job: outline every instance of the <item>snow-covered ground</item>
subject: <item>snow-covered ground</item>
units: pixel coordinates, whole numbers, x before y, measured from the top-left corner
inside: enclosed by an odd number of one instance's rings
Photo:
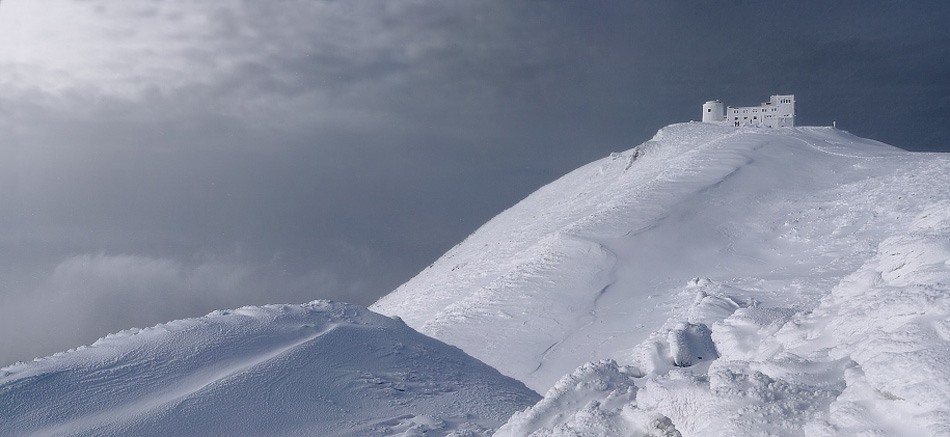
[[[830,128],[739,129],[711,124],[683,123],[662,128],[651,141],[585,166],[544,187],[489,222],[409,282],[371,306],[372,311],[403,318],[406,324],[354,306],[327,302],[247,308],[111,335],[88,347],[0,369],[0,434],[177,435],[188,434],[425,435],[572,435],[734,436],[853,435],[950,435],[950,155],[911,153]]]
[[[539,395],[454,348],[415,332],[405,324],[352,305],[317,301],[303,305],[276,305],[215,312],[200,318],[176,321],[146,329],[125,331],[103,338],[91,346],[0,369],[0,435],[140,435],[173,436],[196,435],[420,435],[443,435],[452,431],[480,436],[499,426],[515,411],[538,401]]]
[[[547,395],[538,405],[512,418],[500,435],[618,434],[699,435],[950,435],[950,155],[914,154],[830,128],[740,129],[697,123],[670,125],[641,146],[585,166],[548,185],[488,223],[415,278],[372,306],[375,311],[400,316],[419,330],[456,346]]]

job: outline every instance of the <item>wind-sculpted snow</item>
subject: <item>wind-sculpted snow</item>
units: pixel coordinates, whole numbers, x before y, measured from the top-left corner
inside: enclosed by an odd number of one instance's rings
[[[830,128],[737,129],[691,123],[669,126],[641,146],[582,167],[545,187],[493,219],[419,275],[372,306],[380,312],[402,316],[421,331],[452,344],[547,395],[541,403],[512,417],[500,435],[950,435],[950,309],[950,155],[911,153]]]
[[[810,431],[817,435],[863,434],[950,435],[950,202],[946,201],[932,206],[919,215],[906,232],[887,238],[880,244],[877,255],[854,273],[845,278],[819,306],[795,325],[787,325],[779,335],[792,351],[813,360],[833,360],[845,362],[843,376],[847,386],[831,406],[827,423],[817,423]]]
[[[352,305],[317,301],[304,305],[278,305],[214,312],[202,318],[176,321],[146,329],[125,331],[103,338],[90,346],[0,369],[0,435],[398,435],[442,435],[452,432],[484,435],[503,423],[511,413],[535,402],[539,395],[454,348],[419,334],[400,322]]]
[[[649,435],[660,437],[679,437],[680,435],[667,417],[656,414],[651,414],[635,408],[637,389],[634,379],[627,373],[628,369],[621,368],[611,359],[586,364],[561,379],[546,393],[543,400],[531,408],[515,414],[507,424],[495,433],[495,437],[537,435],[571,435],[626,436]]]
[[[941,202],[924,210],[905,233],[887,238],[879,245],[877,254],[833,288],[814,309],[804,311],[764,306],[755,302],[732,305],[733,299],[722,294],[714,304],[711,338],[720,356],[707,365],[677,366],[673,344],[660,331],[631,352],[627,366],[601,362],[582,365],[570,378],[555,385],[536,406],[517,414],[499,430],[517,435],[574,435],[592,430],[623,430],[615,435],[663,435],[650,428],[654,423],[670,423],[663,431],[685,435],[727,435],[731,436],[950,435],[950,219],[950,202]],[[722,290],[722,286],[706,279],[692,281],[686,288],[699,291],[688,313],[703,313],[712,289]],[[614,381],[593,386],[605,388],[591,391],[590,385],[564,383],[578,379],[581,374],[586,381]],[[624,401],[617,402],[616,387],[623,387]]]

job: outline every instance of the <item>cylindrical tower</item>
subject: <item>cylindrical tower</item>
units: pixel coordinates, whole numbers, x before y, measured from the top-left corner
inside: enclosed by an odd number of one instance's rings
[[[718,100],[713,100],[711,101],[707,101],[703,106],[703,111],[702,122],[717,122],[725,120],[725,109],[723,103]]]

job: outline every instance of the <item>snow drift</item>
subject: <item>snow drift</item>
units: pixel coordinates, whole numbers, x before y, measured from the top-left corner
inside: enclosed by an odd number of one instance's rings
[[[176,321],[146,329],[125,331],[108,336],[90,346],[0,369],[0,435],[366,435],[465,432],[479,436],[501,425],[513,412],[536,402],[539,395],[452,347],[419,334],[403,323],[353,305],[318,301],[303,305],[276,305],[215,312],[200,318]]]
[[[950,433],[950,338],[948,334],[950,279],[950,156],[911,153],[831,128],[737,129],[710,124],[686,123],[663,128],[651,141],[583,167],[546,186],[493,219],[406,284],[370,307],[379,312],[400,316],[422,332],[456,346],[547,395],[539,404],[512,417],[499,435],[627,434],[632,435],[823,435],[862,433],[877,435],[936,435]]]

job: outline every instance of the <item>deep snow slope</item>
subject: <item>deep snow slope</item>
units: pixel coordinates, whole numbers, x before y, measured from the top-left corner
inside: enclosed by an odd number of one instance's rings
[[[737,300],[735,290],[703,278],[688,285],[696,297],[682,317],[675,317],[623,358],[626,366],[609,359],[588,363],[561,379],[536,406],[515,414],[496,436],[546,435],[551,436],[595,435],[668,436],[716,435],[731,436],[950,435],[950,202],[939,202],[919,213],[906,230],[882,241],[871,258],[833,287],[814,309],[806,310]],[[706,335],[682,336],[693,326],[711,327]],[[704,357],[703,362],[676,366],[677,357]]]
[[[513,417],[500,435],[614,434],[721,435],[950,434],[950,302],[950,155],[911,153],[830,128],[744,129],[686,122],[661,129],[651,141],[583,167],[546,186],[493,219],[406,284],[370,307],[382,313],[401,316],[411,327],[454,345],[547,395],[538,405]]]
[[[125,331],[102,338],[93,345],[0,369],[0,435],[414,435],[426,431],[432,436],[457,431],[481,436],[505,422],[512,412],[536,402],[539,395],[453,347],[421,335],[401,322],[352,305],[317,301],[303,305],[275,305],[214,312],[201,318],[176,321],[146,329]]]

